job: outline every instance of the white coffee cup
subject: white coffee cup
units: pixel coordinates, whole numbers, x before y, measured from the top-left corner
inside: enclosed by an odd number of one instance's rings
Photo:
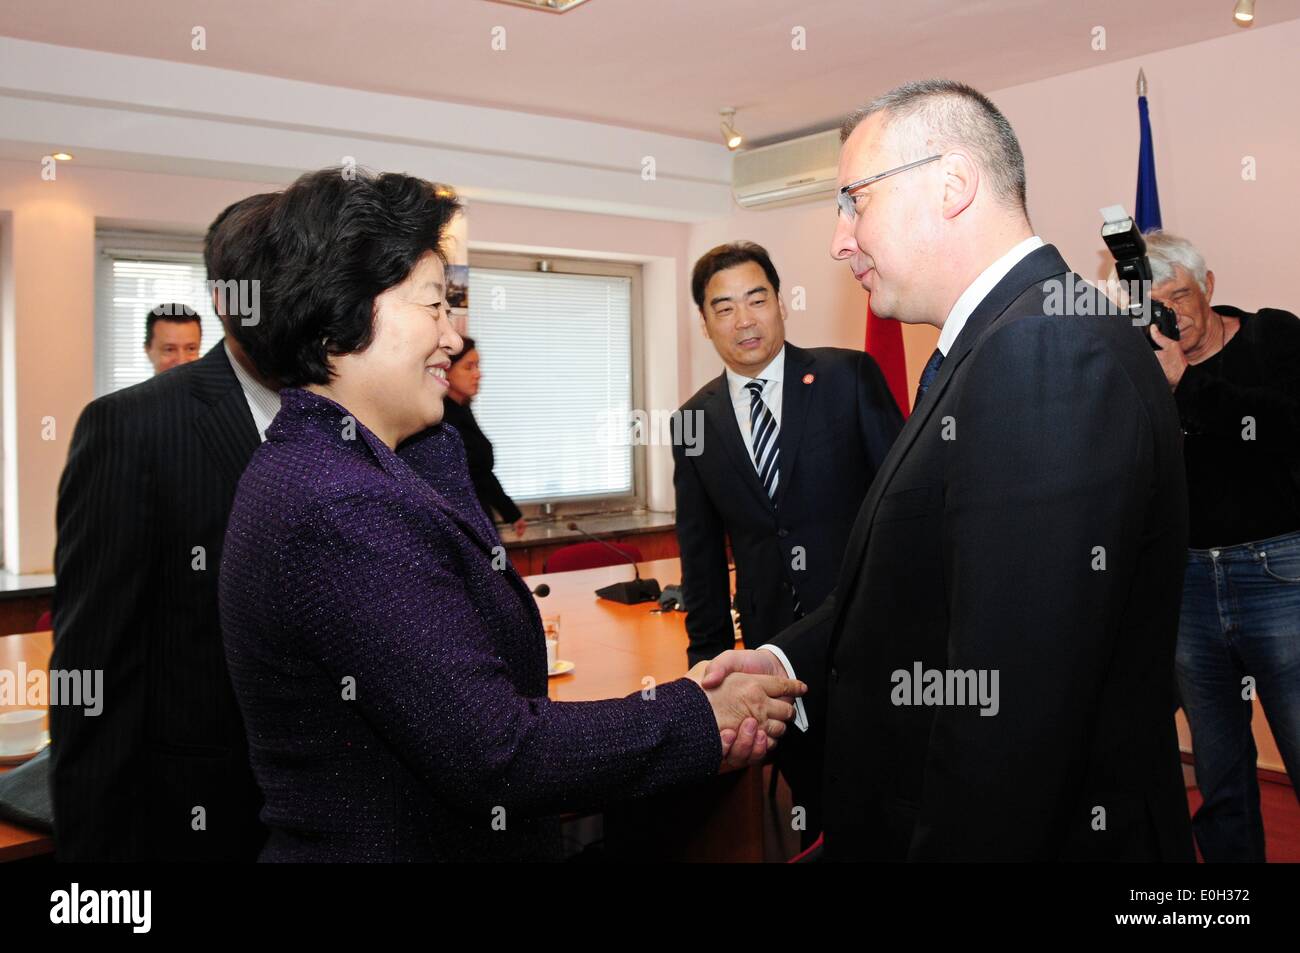
[[[45,712],[41,710],[18,710],[0,714],[0,756],[6,756],[27,754],[35,751],[43,741]]]
[[[558,662],[558,640],[552,639],[546,639],[546,645],[547,653],[548,673],[554,673]]]

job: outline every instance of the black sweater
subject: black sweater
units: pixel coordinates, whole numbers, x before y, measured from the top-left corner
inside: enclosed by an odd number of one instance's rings
[[[522,517],[522,513],[505,491],[493,473],[494,463],[494,452],[490,441],[479,427],[469,405],[460,405],[448,395],[444,400],[444,420],[452,425],[461,435],[467,455],[470,474],[475,491],[484,510],[491,519],[494,509],[506,523],[512,524]]]
[[[1200,364],[1188,367],[1174,392],[1185,434],[1185,455],[1190,511],[1189,546],[1199,549],[1239,544],[1300,531],[1300,318],[1290,312],[1265,308],[1254,314],[1221,305],[1213,309],[1222,316],[1239,319],[1242,326],[1220,351]]]

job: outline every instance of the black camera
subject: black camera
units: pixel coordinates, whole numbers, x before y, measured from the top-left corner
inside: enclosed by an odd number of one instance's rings
[[[1154,324],[1166,338],[1177,341],[1180,337],[1175,313],[1154,299],[1147,300],[1152,279],[1152,270],[1146,251],[1146,243],[1134,220],[1126,214],[1121,206],[1112,206],[1101,210],[1105,221],[1100,233],[1114,259],[1118,278],[1129,290],[1127,309],[1135,324]],[[1153,348],[1159,349],[1147,331],[1147,336]]]

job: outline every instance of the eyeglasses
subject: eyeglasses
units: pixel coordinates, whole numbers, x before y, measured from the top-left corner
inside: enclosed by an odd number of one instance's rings
[[[886,171],[857,181],[840,188],[837,197],[838,210],[851,222],[857,218],[857,211],[854,199],[849,193],[888,177],[936,160],[942,158],[942,154],[937,154],[926,158],[914,161]]]

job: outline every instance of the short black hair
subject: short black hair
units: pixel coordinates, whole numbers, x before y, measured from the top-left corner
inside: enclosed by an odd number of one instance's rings
[[[171,302],[157,305],[146,314],[146,326],[144,346],[148,348],[152,343],[154,335],[154,327],[158,321],[165,321],[179,324],[192,323],[199,324],[201,329],[201,320],[199,314],[191,307],[182,303]]]
[[[203,253],[207,277],[210,282],[248,279],[255,266],[259,228],[277,197],[277,193],[259,193],[240,200],[226,207],[211,223],[205,236]]]
[[[692,293],[696,306],[702,310],[705,288],[712,277],[719,272],[749,262],[755,262],[762,268],[775,293],[780,292],[780,279],[767,251],[761,245],[748,241],[737,241],[717,246],[704,254],[694,265],[691,284]]]
[[[257,266],[261,276],[261,314],[256,322],[231,321],[228,327],[261,373],[287,387],[330,382],[329,357],[363,351],[373,340],[376,296],[405,280],[423,256],[431,252],[446,260],[442,246],[447,227],[462,206],[453,189],[400,173],[375,174],[363,169],[335,167],[304,174],[276,198],[258,240]]]
[[[476,350],[476,341],[471,337],[467,335],[461,335],[463,346],[457,354],[451,356],[451,362],[453,366],[472,351]]]

